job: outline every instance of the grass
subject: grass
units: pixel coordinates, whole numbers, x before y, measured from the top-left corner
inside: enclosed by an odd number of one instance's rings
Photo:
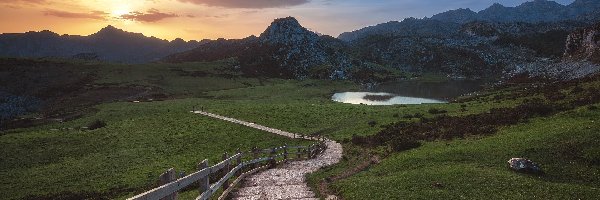
[[[399,121],[410,121],[415,119],[407,119],[402,116],[420,113],[427,117],[437,116],[428,112],[429,109],[447,110],[449,115],[465,115],[487,111],[492,108],[516,106],[520,99],[506,100],[499,103],[488,101],[476,101],[465,103],[467,110],[461,111],[461,103],[444,104],[404,105],[382,106],[355,105],[332,102],[330,98],[333,93],[340,91],[356,91],[360,89],[352,83],[340,82],[306,80],[308,81],[283,81],[269,85],[220,91],[216,91],[205,93],[209,97],[219,99],[219,101],[206,102],[206,109],[213,112],[248,120],[278,128],[306,134],[321,134],[337,140],[349,139],[354,135],[372,135],[382,130],[381,125],[385,125]],[[368,124],[373,120],[379,124],[373,127]]]
[[[333,184],[333,188],[347,199],[395,199],[399,198],[414,199],[484,199],[492,197],[496,199],[594,199],[600,195],[600,181],[599,150],[597,146],[600,141],[600,135],[596,132],[600,129],[599,112],[581,108],[574,111],[565,112],[553,117],[536,119],[528,123],[504,128],[497,135],[480,139],[472,139],[449,141],[430,142],[419,148],[410,151],[393,154],[377,165],[352,177]],[[515,173],[507,169],[506,161],[513,157],[525,157],[540,163],[547,174],[539,177]],[[435,187],[433,183],[440,183],[442,187]]]
[[[134,65],[110,64],[105,64],[98,68],[96,84],[123,85],[138,85],[153,86],[161,89],[170,94],[177,94],[189,96],[200,96],[207,91],[221,90],[239,88],[262,84],[260,80],[256,78],[247,78],[238,73],[230,72],[231,63],[227,60],[212,62],[201,62],[177,64],[157,63]]]
[[[244,127],[191,114],[187,110],[203,107],[207,111],[297,133],[324,135],[344,143],[345,153],[342,163],[309,176],[310,184],[315,187],[324,178],[344,173],[377,154],[381,157],[380,163],[372,165],[364,171],[330,183],[330,189],[345,199],[437,199],[441,198],[460,199],[513,199],[522,198],[545,199],[572,198],[592,199],[598,196],[600,140],[597,132],[600,128],[597,122],[599,111],[583,107],[547,118],[537,118],[525,123],[503,128],[493,136],[458,140],[425,142],[421,147],[409,151],[392,153],[383,147],[371,149],[353,145],[349,140],[355,135],[373,135],[384,129],[386,125],[400,121],[415,121],[419,119],[404,116],[419,114],[428,119],[441,114],[428,110],[445,110],[447,115],[458,116],[486,112],[493,108],[517,106],[525,99],[544,96],[539,94],[515,98],[496,98],[496,96],[509,96],[524,90],[518,87],[487,91],[475,98],[464,98],[461,103],[383,106],[352,105],[332,102],[330,98],[334,92],[359,91],[361,87],[352,82],[316,80],[290,80],[249,78],[223,69],[230,67],[227,60],[209,63],[125,65],[96,63],[76,70],[94,74],[93,85],[139,86],[154,87],[181,99],[141,103],[118,102],[101,104],[94,107],[94,112],[72,121],[7,131],[0,134],[0,191],[6,199],[41,198],[81,199],[94,197],[123,199],[153,187],[159,174],[171,167],[191,173],[198,161],[208,158],[214,165],[224,151],[232,151],[237,148],[246,149],[256,146],[263,148],[285,144],[307,144]],[[506,161],[512,157],[527,157],[541,164],[547,175],[540,177],[517,174],[506,169]],[[96,120],[106,121],[107,126],[91,131],[78,130]],[[196,191],[182,193],[182,199],[194,198]],[[442,77],[432,76],[421,81],[440,81]],[[600,81],[581,83],[587,86],[600,86]],[[376,122],[375,127],[368,124],[372,121]]]
[[[236,148],[248,149],[255,145],[263,148],[288,143],[300,143],[247,128],[186,113],[194,107],[204,107],[209,111],[295,132],[307,134],[318,133],[337,139],[349,139],[355,134],[372,134],[383,129],[379,126],[371,127],[368,123],[373,120],[383,125],[399,120],[394,114],[401,113],[425,113],[431,107],[439,107],[443,105],[407,106],[371,106],[353,105],[330,102],[329,97],[334,91],[359,90],[354,83],[311,80],[304,81],[272,80],[261,86],[204,92],[205,98],[193,98],[136,104],[127,102],[103,104],[96,107],[97,112],[73,121],[5,132],[0,138],[0,144],[4,147],[2,151],[2,170],[0,174],[5,180],[0,188],[2,192],[16,199],[27,197],[48,197],[98,196],[108,198],[124,198],[152,187],[158,175],[170,167],[190,172],[198,162],[205,158],[216,162],[224,151],[232,151]],[[76,130],[98,119],[105,121],[108,126],[92,131]],[[443,109],[458,111],[459,106],[454,104]],[[477,109],[473,106],[472,112],[492,105],[480,104]],[[30,187],[33,185],[44,185],[44,187]]]
[[[140,192],[153,186],[159,174],[171,167],[188,172],[194,170],[197,163],[206,158],[214,165],[224,151],[233,152],[237,148],[247,150],[255,146],[262,148],[280,146],[286,143],[291,145],[308,143],[277,136],[249,128],[196,115],[187,112],[194,103],[189,100],[175,100],[170,101],[147,103],[116,103],[100,105],[97,113],[69,122],[25,129],[12,130],[0,136],[0,145],[4,148],[0,151],[1,163],[0,177],[4,180],[0,183],[0,192],[10,199],[20,199],[28,197],[42,197],[46,198],[73,197],[123,198]],[[102,119],[107,123],[106,127],[90,131],[76,130],[96,119]]]

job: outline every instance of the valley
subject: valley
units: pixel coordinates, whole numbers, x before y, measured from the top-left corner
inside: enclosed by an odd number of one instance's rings
[[[220,186],[207,193],[213,199],[228,193],[227,199],[285,199],[292,196],[332,200],[339,199],[596,199],[600,193],[600,3],[595,0],[576,0],[565,4],[544,0],[534,0],[510,7],[495,3],[477,12],[470,9],[456,9],[425,17],[386,22],[343,33],[336,37],[321,34],[308,27],[315,22],[289,16],[275,19],[259,34],[237,39],[167,40],[126,31],[110,25],[88,36],[62,35],[49,31],[0,34],[0,199],[14,200],[21,199],[34,200],[127,199],[157,188],[178,189],[177,199],[195,199],[212,184]],[[123,23],[137,28],[149,24],[158,28],[161,20],[181,21],[202,19],[225,20],[232,13],[215,16],[200,16],[148,8],[147,12],[132,11],[123,15],[109,17],[102,11],[87,13],[60,13],[60,17],[109,22],[129,20]],[[309,1],[263,8],[250,3],[231,8],[233,3],[177,1],[173,3],[210,9],[234,10],[249,15],[301,5],[316,5]],[[262,170],[246,176],[231,170],[247,166]],[[247,156],[232,163],[221,162],[238,151]],[[514,169],[514,159],[528,161],[527,169]],[[288,160],[288,147],[307,151],[295,151],[297,160]],[[176,178],[193,177],[183,187]],[[175,168],[174,177],[164,177],[169,168]],[[324,141],[312,149],[315,140]],[[276,156],[275,146],[284,152]],[[209,159],[209,166],[197,164]],[[257,165],[250,159],[264,159]],[[44,1],[28,3],[40,6]],[[54,13],[46,10],[44,16]],[[144,2],[153,5],[161,2]]]

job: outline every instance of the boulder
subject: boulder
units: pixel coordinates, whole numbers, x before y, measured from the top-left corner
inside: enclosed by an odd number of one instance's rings
[[[535,174],[542,174],[544,173],[541,168],[538,164],[530,160],[523,158],[513,158],[508,161],[508,166],[511,170],[522,173]]]

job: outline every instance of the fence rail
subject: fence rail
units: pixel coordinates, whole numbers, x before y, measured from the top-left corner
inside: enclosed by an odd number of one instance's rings
[[[228,156],[228,154],[224,152],[222,161],[210,167],[209,168],[207,159],[198,164],[198,171],[192,173],[188,175],[182,175],[177,180],[175,170],[172,168],[168,170],[159,177],[159,186],[153,189],[128,199],[129,200],[172,200],[177,199],[177,193],[181,190],[190,186],[195,183],[199,183],[198,189],[200,194],[195,200],[203,200],[210,199],[221,187],[225,190],[218,199],[224,199],[235,185],[245,176],[266,168],[273,168],[279,163],[284,163],[292,159],[289,155],[296,155],[296,159],[310,159],[321,153],[326,149],[325,140],[317,140],[320,142],[307,146],[298,146],[288,147],[287,145],[268,149],[260,149],[254,148],[250,151],[242,152],[238,150],[236,154],[232,156]],[[218,180],[212,184],[210,184],[211,177]],[[236,176],[236,180],[230,185],[229,181]],[[268,154],[268,156],[260,157],[260,154]],[[249,158],[244,161],[244,158]]]

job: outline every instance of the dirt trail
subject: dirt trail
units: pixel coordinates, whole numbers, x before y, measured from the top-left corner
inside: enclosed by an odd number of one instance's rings
[[[292,161],[273,169],[269,169],[252,175],[244,179],[243,184],[235,193],[231,195],[232,199],[247,200],[255,200],[295,199],[318,199],[313,191],[311,191],[306,182],[305,175],[316,171],[323,167],[335,164],[340,161],[343,152],[342,145],[332,140],[326,140],[327,149],[322,153],[313,159],[300,161]],[[292,138],[299,137],[299,134],[292,133],[256,124],[214,114],[206,112],[194,111],[194,113],[203,115],[243,125],[261,130],[280,135]],[[326,199],[337,199],[333,195]],[[307,136],[301,138],[309,139]]]

